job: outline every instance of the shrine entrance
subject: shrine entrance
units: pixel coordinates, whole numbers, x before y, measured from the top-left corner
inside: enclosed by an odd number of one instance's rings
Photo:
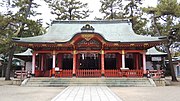
[[[76,72],[76,76],[79,77],[100,77],[101,75],[101,63],[100,54],[96,53],[79,53],[78,56],[78,61],[77,59],[78,63],[77,61],[78,64]]]
[[[93,53],[83,53],[79,54],[79,60],[78,58],[79,62],[79,68],[77,69],[92,69],[92,70],[96,69],[100,69],[100,58],[99,54]]]

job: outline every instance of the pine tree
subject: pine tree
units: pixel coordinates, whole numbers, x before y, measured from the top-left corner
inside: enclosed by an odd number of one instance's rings
[[[35,14],[37,13],[32,10],[30,10],[34,7],[38,7],[38,5],[34,3],[33,4],[33,0],[11,0],[3,2],[2,6],[4,6],[4,4],[7,8],[7,11],[2,13],[1,16],[2,23],[1,21],[0,24],[0,25],[4,26],[0,30],[3,30],[0,35],[0,39],[2,42],[0,45],[2,45],[7,44],[0,51],[0,52],[3,51],[6,56],[9,56],[8,61],[7,67],[6,70],[5,80],[10,80],[10,69],[12,65],[12,61],[13,55],[16,49],[16,47],[13,43],[12,41],[12,37],[16,37],[31,36],[38,34],[41,32],[42,25],[39,23],[39,19],[38,21],[34,21],[28,18],[31,16],[29,15],[33,16],[37,15]],[[13,8],[17,8],[19,10],[16,12],[12,11]]]
[[[144,18],[142,18],[143,14],[142,10],[140,6],[142,5],[142,0],[130,0],[130,1],[124,8],[124,18],[130,19],[131,23],[132,23],[132,27],[136,34],[147,34],[147,32],[144,27],[146,26],[147,22],[148,21]]]
[[[167,36],[167,43],[163,45],[164,48],[168,55],[169,65],[171,71],[172,81],[178,81],[175,75],[174,67],[173,67],[171,54],[169,49],[172,44],[176,41],[180,39],[178,37],[180,33],[180,26],[179,28],[180,22],[176,19],[179,19],[180,17],[180,4],[177,3],[177,0],[159,0],[157,7],[154,7],[144,8],[144,11],[153,16],[151,17],[152,21],[152,26],[154,29],[155,35],[162,36]]]
[[[105,14],[104,19],[118,19],[122,18],[123,15],[122,10],[123,12],[122,6],[123,8],[122,1],[123,0],[100,0],[101,4],[101,7],[99,11],[104,14]]]
[[[79,1],[73,0],[46,0],[44,1],[48,3],[50,8],[52,9],[51,13],[57,16],[56,19],[57,20],[78,20],[83,19],[88,17],[90,12],[91,12],[87,7],[88,4],[87,3],[83,3]]]

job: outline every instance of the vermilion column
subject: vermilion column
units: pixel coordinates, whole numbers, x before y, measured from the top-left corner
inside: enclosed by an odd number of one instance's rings
[[[55,72],[56,62],[56,53],[57,52],[53,51],[53,57],[52,70],[52,76],[55,76]]]
[[[35,76],[35,68],[36,64],[35,66],[36,53],[34,52],[32,56],[32,76]]]
[[[104,50],[102,50],[101,53],[101,73],[103,77],[104,75]]]
[[[76,65],[76,69],[77,71],[78,67],[80,67],[80,54],[76,54],[77,59],[76,63],[77,61]]]
[[[43,71],[44,67],[44,54],[42,54],[41,59],[41,71]]]
[[[121,55],[119,52],[117,55],[117,69],[121,69],[122,64]]]
[[[140,54],[136,54],[136,68],[138,71],[139,67],[139,56],[138,55]]]
[[[73,52],[73,76],[77,75],[76,74],[75,71],[76,73],[76,62],[77,58],[76,51],[75,49]]]
[[[125,53],[123,49],[122,52],[122,68],[125,68]]]
[[[62,54],[59,54],[58,57],[58,66],[61,70],[62,68]]]
[[[147,53],[143,52],[143,71],[145,75],[146,73],[146,54]]]

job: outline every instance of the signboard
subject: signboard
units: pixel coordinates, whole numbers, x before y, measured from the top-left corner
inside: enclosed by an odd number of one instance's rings
[[[163,59],[160,57],[151,57],[151,60],[154,61],[161,61]]]
[[[59,67],[55,67],[55,71],[59,71]]]

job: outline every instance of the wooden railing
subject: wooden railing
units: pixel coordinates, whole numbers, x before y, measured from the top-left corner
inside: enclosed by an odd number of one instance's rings
[[[143,70],[128,70],[124,71],[118,70],[104,70],[104,76],[107,77],[142,77],[143,75]],[[76,70],[76,77],[101,77],[101,70]],[[73,75],[73,70],[61,70],[63,71],[56,72],[55,77],[72,77]],[[35,72],[35,76],[37,77],[42,76],[49,77],[47,76],[51,77],[52,75],[51,76],[51,71],[52,70],[43,72],[39,70],[37,70]],[[161,72],[163,71],[149,71],[149,74],[151,74],[151,77],[159,77],[161,76]]]
[[[122,72],[121,74],[120,70],[105,70],[104,76],[107,77],[122,77]]]
[[[45,71],[44,70],[43,76],[46,77],[51,77],[51,74],[49,70]]]
[[[73,75],[73,70],[62,70],[62,77],[72,77]]]
[[[35,77],[51,77],[51,70],[42,71],[40,70],[35,70]]]
[[[143,71],[141,70],[129,70],[125,71],[115,70],[105,70],[105,75],[104,73],[105,77],[142,77],[143,75]]]
[[[39,77],[43,75],[42,74],[41,70],[35,70],[35,77]]]
[[[79,77],[101,77],[101,70],[76,70],[76,76]]]

